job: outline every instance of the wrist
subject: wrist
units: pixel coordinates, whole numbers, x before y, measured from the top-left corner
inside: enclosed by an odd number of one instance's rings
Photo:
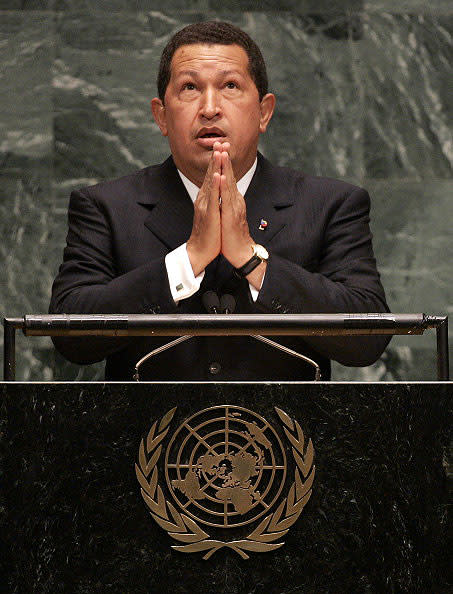
[[[186,245],[187,254],[191,265],[194,276],[197,277],[206,267],[209,262],[205,262],[205,258],[203,258],[203,254],[198,250],[188,241]]]
[[[253,239],[249,239],[251,240],[246,244],[237,250],[235,252],[234,256],[229,260],[234,268],[239,268],[248,262],[253,255],[253,247],[252,247],[254,243]]]
[[[239,267],[235,267],[235,275],[241,278],[248,277],[248,275],[263,263],[266,263],[269,257],[269,253],[267,252],[266,248],[259,244],[255,244],[251,245],[251,250],[252,254],[250,258],[243,264]]]

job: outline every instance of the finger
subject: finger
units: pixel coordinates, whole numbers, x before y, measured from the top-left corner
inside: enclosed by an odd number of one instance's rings
[[[216,151],[214,168],[212,176],[210,193],[212,198],[213,197],[218,201],[220,194],[220,186],[221,164],[221,152]]]
[[[216,150],[220,152],[227,151],[227,153],[230,149],[230,144],[229,142],[225,142],[223,143],[219,141],[216,141],[213,146],[213,150],[215,151]]]
[[[226,176],[227,175],[223,174],[220,177],[220,187],[219,189],[223,207],[228,207],[231,203],[231,198],[230,189],[228,185]]]
[[[220,192],[221,176],[220,172],[215,172],[213,175],[213,180],[212,187],[210,195],[211,195],[211,203],[215,204],[217,207],[219,204]]]
[[[213,151],[208,166],[202,186],[197,196],[206,197],[204,198],[209,199],[210,194],[212,190],[213,184],[212,185],[214,172],[220,174],[221,168],[221,153],[218,151]]]
[[[237,192],[237,188],[231,163],[231,160],[228,154],[229,153],[221,152],[222,166],[222,174],[225,178],[225,181],[223,185],[221,185],[221,191],[222,197],[224,197],[228,200],[233,200]]]
[[[230,184],[236,186],[236,182],[233,171],[231,159],[228,153],[223,152],[221,153],[222,159],[222,173],[226,175],[227,181]]]
[[[220,171],[215,171],[212,176],[211,185],[209,189],[209,193],[207,193],[208,207],[212,207],[219,208],[220,188],[220,178],[221,176]]]
[[[213,172],[220,172],[221,164],[221,152],[218,150],[214,150],[212,153],[205,176],[205,180],[212,178]],[[221,143],[216,143],[219,144]]]
[[[228,193],[228,189],[226,183],[226,176],[223,174],[221,174],[220,179],[220,192],[221,196],[226,198]]]

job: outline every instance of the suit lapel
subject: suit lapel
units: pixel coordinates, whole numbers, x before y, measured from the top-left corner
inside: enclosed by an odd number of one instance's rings
[[[284,195],[282,180],[275,175],[275,168],[258,152],[258,165],[251,183],[245,195],[247,211],[247,217],[250,234],[256,243],[266,246],[285,226],[289,215],[287,208],[293,204],[293,198]],[[263,219],[267,224],[263,230],[258,229]]]
[[[170,156],[165,162],[155,168],[150,168],[145,183],[144,195],[137,201],[150,211],[144,222],[145,226],[159,238],[171,251],[188,240],[191,232],[193,219],[193,205],[174,164],[173,160]]]

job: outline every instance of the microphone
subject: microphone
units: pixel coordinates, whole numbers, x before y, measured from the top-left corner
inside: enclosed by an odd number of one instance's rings
[[[215,314],[219,313],[220,307],[220,303],[218,295],[213,291],[208,291],[203,294],[202,298],[202,302],[207,312]]]
[[[221,296],[220,301],[220,307],[221,313],[230,314],[234,313],[236,305],[236,301],[234,297],[229,294],[225,294]]]

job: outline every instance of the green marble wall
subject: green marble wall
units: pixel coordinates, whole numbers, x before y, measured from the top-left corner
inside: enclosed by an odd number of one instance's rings
[[[188,23],[218,17],[233,22],[248,31],[262,47],[268,65],[271,87],[278,97],[277,112],[260,148],[273,162],[358,183],[370,189],[376,255],[393,312],[452,313],[453,293],[451,279],[453,244],[451,236],[453,152],[452,116],[453,6],[448,0],[403,0],[397,3],[381,0],[364,3],[359,0],[232,0],[220,3],[209,0],[171,0],[163,12],[161,3],[151,0],[0,0],[0,189],[1,261],[0,312],[10,315],[46,312],[52,280],[59,265],[66,232],[66,212],[70,190],[126,173],[163,159],[169,151],[150,115],[149,100],[156,94],[155,75],[161,50],[172,33]],[[435,337],[431,331],[422,337],[398,337],[377,364],[367,369],[347,369],[335,364],[333,378],[358,380],[399,379],[428,380],[435,377]],[[100,365],[80,369],[66,363],[53,352],[48,339],[18,339],[18,379],[86,379],[103,377]]]

